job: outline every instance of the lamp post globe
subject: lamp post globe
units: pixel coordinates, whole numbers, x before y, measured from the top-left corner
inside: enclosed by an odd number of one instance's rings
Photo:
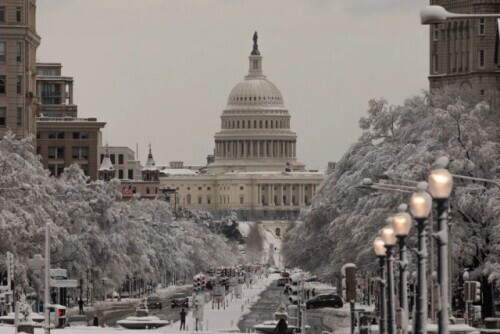
[[[412,216],[417,219],[424,219],[428,218],[432,209],[432,198],[426,190],[421,192],[413,193],[410,199],[410,211]]]
[[[464,282],[469,281],[469,279],[470,275],[468,270],[466,269],[464,273],[463,274],[463,278]]]
[[[404,212],[400,212],[392,216],[392,217],[391,221],[394,233],[396,237],[404,237],[408,236],[410,230],[412,225],[412,221],[411,217],[408,213]]]
[[[429,191],[433,198],[437,200],[444,200],[448,199],[451,193],[453,185],[453,177],[447,169],[441,168],[440,169],[436,169],[431,172],[428,179],[428,183]]]
[[[381,237],[377,237],[374,239],[373,246],[374,250],[376,255],[379,257],[385,257],[386,255],[386,250],[384,242]]]
[[[380,230],[380,237],[384,243],[385,247],[391,247],[395,245],[397,239],[393,228],[392,225],[387,225]]]

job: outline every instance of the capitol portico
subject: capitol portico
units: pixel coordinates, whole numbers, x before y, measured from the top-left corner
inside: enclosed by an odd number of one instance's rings
[[[221,130],[215,134],[215,150],[203,173],[180,168],[165,169],[160,171],[161,186],[175,192],[175,196],[169,197],[172,206],[190,209],[201,209],[217,213],[228,211],[235,211],[243,218],[295,218],[301,210],[308,206],[318,186],[324,178],[324,174],[316,171],[306,171],[304,165],[297,161],[297,136],[290,128],[291,117],[286,107],[280,91],[262,72],[262,57],[259,50],[257,33],[255,32],[253,48],[249,57],[249,73],[230,92],[227,104],[221,115]]]

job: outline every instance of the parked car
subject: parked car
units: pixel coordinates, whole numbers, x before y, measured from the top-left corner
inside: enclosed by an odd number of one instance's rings
[[[171,305],[172,308],[179,307],[183,307],[187,308],[189,307],[189,303],[188,296],[184,293],[177,293],[172,296],[172,300]]]
[[[277,281],[277,285],[278,287],[282,286],[284,287],[288,282],[288,278],[279,278]]]
[[[282,277],[290,277],[290,273],[286,271],[282,271],[281,274]]]
[[[314,297],[310,299],[306,302],[306,309],[327,307],[340,308],[343,306],[343,301],[341,297],[337,294],[321,294],[319,295]]]
[[[162,303],[159,297],[157,296],[151,296],[147,298],[147,305],[149,309],[155,308],[160,309],[162,309]]]

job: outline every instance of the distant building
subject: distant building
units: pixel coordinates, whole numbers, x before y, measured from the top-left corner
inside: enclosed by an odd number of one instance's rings
[[[140,180],[142,167],[139,161],[136,160],[135,154],[133,150],[127,147],[112,146],[108,147],[100,147],[99,151],[100,157],[99,161],[103,161],[105,154],[107,148],[110,160],[117,172],[115,177],[119,179]]]
[[[255,33],[253,49],[249,58],[249,74],[233,88],[221,117],[221,130],[215,134],[215,154],[207,157],[207,166],[198,171],[174,164],[168,169],[160,169],[160,179],[162,187],[175,196],[169,196],[172,207],[191,209],[203,209],[217,214],[229,211],[236,211],[243,219],[276,218],[292,219],[297,217],[300,210],[309,206],[318,186],[324,178],[324,173],[306,171],[305,166],[296,159],[296,145],[297,135],[291,131],[290,114],[286,108],[280,91],[262,72],[262,60]]]
[[[430,26],[430,70],[429,81],[431,90],[453,86],[463,88],[471,88],[479,93],[483,94],[488,91],[500,91],[500,59],[498,38],[498,24],[496,18],[479,18],[477,19],[449,19],[446,23],[434,24]],[[473,14],[491,14],[500,12],[500,0],[431,0],[429,4],[442,6],[451,12]]]
[[[39,116],[36,123],[37,153],[42,157],[41,161],[46,169],[50,171],[52,175],[59,176],[65,168],[74,163],[78,163],[87,176],[93,180],[97,179],[97,171],[99,164],[99,149],[102,145],[101,130],[105,126],[106,122],[98,122],[96,118],[78,118],[77,106],[73,102],[73,78],[64,76],[61,74],[62,65],[58,63],[38,63],[37,88],[38,96],[40,97]]]
[[[0,139],[9,130],[19,138],[24,138],[31,135],[34,139],[36,132],[35,118],[37,113],[36,75],[36,52],[41,40],[36,31],[36,0],[2,0],[0,4]]]
[[[156,199],[163,195],[160,191],[159,171],[156,166],[150,146],[148,157],[145,166],[141,168],[141,175],[140,179],[122,179],[117,187],[119,192],[121,192],[123,200],[128,200],[135,196],[137,196],[142,199]],[[116,169],[112,161],[110,151],[105,147],[100,167],[98,171],[98,177],[99,179],[107,182],[116,177]]]

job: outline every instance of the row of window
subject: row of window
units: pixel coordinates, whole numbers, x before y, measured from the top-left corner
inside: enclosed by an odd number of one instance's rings
[[[109,154],[112,164],[115,164],[116,162],[116,156],[118,156],[118,163],[119,165],[123,165],[124,163],[124,155],[122,154],[116,154],[118,155],[113,154]],[[104,154],[101,154],[100,157],[100,162],[102,162],[104,158]]]
[[[63,131],[48,131],[47,134],[47,138],[50,139],[65,139],[66,137],[65,132]],[[72,139],[78,140],[79,139],[89,139],[89,132],[85,131],[74,131],[76,132],[72,132]],[[41,139],[41,134],[38,130],[37,133],[37,139]]]
[[[223,120],[222,124],[222,128],[235,129],[243,129],[247,128],[249,129],[256,128],[261,129],[266,128],[264,129],[272,128],[270,129],[277,128],[289,128],[289,120],[264,120],[266,121],[260,120],[261,121],[254,120],[253,122],[250,120]]]
[[[467,51],[460,53],[456,52],[454,53],[450,53],[449,57],[450,67],[451,72],[463,71],[467,71],[469,67],[468,66],[469,59]],[[485,50],[478,50],[478,69],[485,69]],[[439,59],[437,54],[434,54],[432,58],[432,65],[433,73],[439,73]]]
[[[248,101],[281,101],[282,99],[281,97],[277,96],[257,96],[236,96],[231,100],[236,101],[241,101],[239,102]]]
[[[278,196],[274,196],[274,203],[280,205],[296,205],[300,204],[296,201],[296,196],[292,196],[290,203],[286,195],[283,195],[281,204],[278,201]],[[230,199],[228,195],[221,195],[219,198],[219,204],[230,204]],[[211,197],[209,196],[206,197],[206,203],[203,203],[203,197],[198,195],[197,200],[197,204],[211,204]],[[192,202],[192,197],[189,193],[186,197],[186,204],[191,206]],[[266,206],[270,203],[266,201],[266,197],[262,195],[261,201],[262,205]],[[243,205],[245,202],[245,197],[241,195],[239,198],[239,204]],[[305,196],[304,200],[306,205],[310,205],[308,196]]]
[[[24,122],[23,121],[23,108],[21,107],[17,107],[16,110],[16,125],[18,126],[22,126]],[[0,126],[6,126],[7,114],[7,108],[5,107],[0,107]]]
[[[7,83],[7,79],[5,75],[0,75],[0,94],[6,94]],[[16,79],[16,90],[17,94],[21,95],[22,93],[22,76],[17,76]]]
[[[453,23],[449,23],[447,27],[447,39],[449,40],[470,39],[470,32],[468,23],[460,22]],[[479,36],[484,36],[486,29],[486,21],[483,17],[478,20],[478,29],[477,31]],[[439,31],[440,29],[439,24],[435,24],[433,27],[432,32],[433,41],[438,41],[440,37]]]
[[[15,18],[15,22],[17,23],[21,23],[22,21],[22,7],[18,6],[17,8],[16,6]],[[2,6],[1,8],[0,6],[0,23],[6,23],[6,7]]]
[[[59,176],[64,172],[65,165],[61,163],[54,163],[52,164],[48,164],[48,169],[51,175],[58,177]],[[80,167],[85,174],[86,175],[88,176],[88,164],[79,164]]]
[[[64,159],[65,157],[65,147],[54,147],[50,146],[52,147],[48,147],[48,159]],[[72,159],[88,159],[89,153],[89,148],[87,147],[72,147]],[[40,151],[41,147],[37,147],[37,154],[38,154],[42,153]]]

